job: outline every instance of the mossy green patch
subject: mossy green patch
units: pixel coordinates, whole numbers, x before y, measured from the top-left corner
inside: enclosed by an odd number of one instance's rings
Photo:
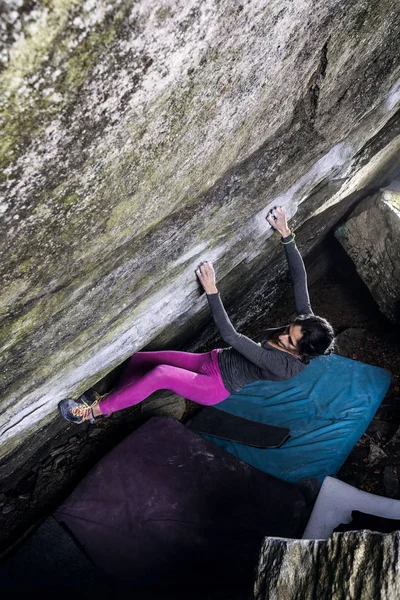
[[[373,33],[376,27],[376,20],[382,16],[382,4],[381,0],[370,0],[364,5],[360,6],[356,5],[356,12],[353,24],[353,29],[355,33],[361,32],[364,36],[368,33]]]
[[[73,0],[69,2],[54,2],[47,13],[43,12],[42,18],[35,24],[35,31],[28,28],[11,49],[8,67],[0,74],[0,112],[3,122],[1,134],[0,169],[5,168],[21,153],[33,132],[39,133],[43,126],[43,121],[51,119],[59,109],[57,105],[53,103],[51,95],[46,96],[40,90],[46,82],[42,72],[43,66],[48,62],[52,47],[55,43],[61,32],[67,25],[70,13],[78,3],[78,0]]]
[[[59,320],[61,313],[67,309],[71,301],[74,291],[84,287],[89,288],[95,284],[99,277],[99,263],[87,263],[84,269],[68,283],[68,285],[52,293],[48,292],[45,287],[41,288],[29,283],[29,279],[19,279],[11,286],[6,301],[8,307],[12,301],[10,297],[12,293],[14,303],[23,296],[26,303],[34,301],[34,305],[30,307],[28,312],[13,320],[10,325],[2,327],[0,337],[0,346],[8,344],[12,339],[12,347],[16,346],[22,338],[27,338],[37,332],[39,328],[53,320]],[[30,261],[26,261],[26,269],[30,268]]]
[[[70,91],[80,88],[87,78],[90,72],[97,63],[104,52],[110,49],[116,38],[118,33],[119,27],[124,21],[125,11],[121,9],[115,14],[114,18],[106,23],[102,23],[98,26],[77,46],[72,55],[65,64],[65,76],[62,82],[62,87]]]
[[[6,312],[9,307],[16,302],[18,298],[23,297],[26,292],[30,287],[30,283],[26,280],[20,277],[21,278],[15,279],[9,284],[6,289],[4,287],[1,294],[0,307],[0,312]]]
[[[172,16],[172,11],[171,7],[167,6],[160,8],[156,11],[156,16],[159,22],[163,22]]]
[[[76,43],[80,33],[72,28],[70,22],[80,4],[79,0],[67,2],[55,0],[46,4],[48,11],[37,25],[35,30],[28,29],[12,49],[8,66],[0,75],[0,115],[3,122],[0,137],[0,170],[4,169],[20,155],[33,136],[37,137],[52,119],[56,118],[69,104],[74,102],[76,94],[87,79],[95,64],[110,50],[124,21],[125,16],[131,5],[130,1],[93,27],[80,42]]]
[[[80,198],[79,194],[75,192],[65,196],[64,196],[58,201],[65,206],[69,206],[75,204]]]
[[[21,262],[18,266],[17,271],[18,275],[22,276],[28,272],[32,264],[32,259],[30,258]]]

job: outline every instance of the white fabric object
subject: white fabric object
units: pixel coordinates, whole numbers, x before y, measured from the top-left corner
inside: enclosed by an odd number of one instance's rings
[[[351,512],[355,510],[385,518],[400,519],[400,501],[380,496],[362,491],[333,477],[327,476],[324,480],[305,530],[302,539],[328,539],[336,527],[342,523],[348,523],[352,520]]]

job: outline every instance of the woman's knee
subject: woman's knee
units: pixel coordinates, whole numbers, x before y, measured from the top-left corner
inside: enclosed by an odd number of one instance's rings
[[[154,367],[150,372],[152,378],[157,379],[163,379],[168,378],[171,374],[172,370],[170,366],[168,365],[162,364]]]

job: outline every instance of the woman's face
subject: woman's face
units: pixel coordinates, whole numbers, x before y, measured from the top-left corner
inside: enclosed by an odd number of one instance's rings
[[[298,352],[298,344],[302,337],[302,331],[301,326],[293,323],[287,327],[283,333],[278,336],[278,344],[287,350],[294,353]]]

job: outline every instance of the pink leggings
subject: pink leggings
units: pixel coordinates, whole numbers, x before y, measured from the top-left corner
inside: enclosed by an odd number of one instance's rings
[[[220,402],[229,396],[230,392],[225,388],[222,380],[218,362],[218,349],[207,353],[201,354],[174,351],[138,352],[131,357],[117,388],[106,398],[99,403],[100,411],[106,415],[139,403],[155,391],[162,389],[168,389],[183,397],[203,405],[212,405]]]

